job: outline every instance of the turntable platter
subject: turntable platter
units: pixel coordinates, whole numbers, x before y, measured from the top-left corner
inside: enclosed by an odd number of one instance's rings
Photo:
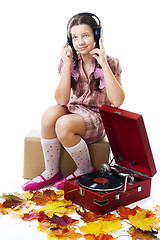
[[[124,184],[124,178],[118,175],[118,173],[112,169],[110,173],[107,173],[103,175],[102,174],[100,171],[95,172],[86,174],[79,177],[79,182],[80,186],[84,187],[85,188],[93,191],[104,192],[108,191],[112,191],[122,188]]]

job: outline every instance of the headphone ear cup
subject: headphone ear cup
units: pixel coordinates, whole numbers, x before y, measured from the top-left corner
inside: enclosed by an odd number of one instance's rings
[[[72,47],[70,48],[73,48],[72,39],[71,37],[67,37],[68,44]]]
[[[94,32],[94,36],[96,44],[99,46],[99,40],[101,37],[101,33],[100,35],[101,30],[100,29],[96,29]]]

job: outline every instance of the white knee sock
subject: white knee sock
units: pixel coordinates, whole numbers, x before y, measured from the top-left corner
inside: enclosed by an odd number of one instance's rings
[[[59,142],[58,138],[52,139],[42,139],[41,137],[41,142],[44,156],[45,166],[45,170],[41,175],[47,180],[53,177],[59,170],[59,160],[61,147],[61,143]],[[38,176],[33,179],[32,180],[36,182],[40,182],[45,181],[39,176]]]
[[[79,143],[72,147],[65,147],[66,150],[70,155],[73,159],[77,166],[77,169],[74,173],[75,176],[77,176],[88,173],[94,170],[94,169],[91,162],[90,155],[88,149],[88,147],[85,141],[81,138],[81,141]],[[71,175],[66,178],[69,179],[73,177],[72,173]]]

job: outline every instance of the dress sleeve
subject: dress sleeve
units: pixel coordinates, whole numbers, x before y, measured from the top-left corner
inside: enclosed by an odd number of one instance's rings
[[[60,59],[60,62],[58,67],[58,71],[59,75],[61,75],[63,70],[64,63],[62,59]]]
[[[116,78],[116,76],[120,76],[122,72],[122,69],[119,63],[119,59],[108,56],[107,57],[107,61],[112,71],[115,76]]]

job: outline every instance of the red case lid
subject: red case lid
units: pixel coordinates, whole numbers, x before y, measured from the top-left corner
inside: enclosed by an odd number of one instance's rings
[[[149,176],[154,176],[156,173],[156,169],[152,153],[144,123],[142,115],[141,115],[107,105],[103,105],[100,109],[100,112],[108,139],[115,159],[117,164],[122,165],[133,170],[140,172]]]

